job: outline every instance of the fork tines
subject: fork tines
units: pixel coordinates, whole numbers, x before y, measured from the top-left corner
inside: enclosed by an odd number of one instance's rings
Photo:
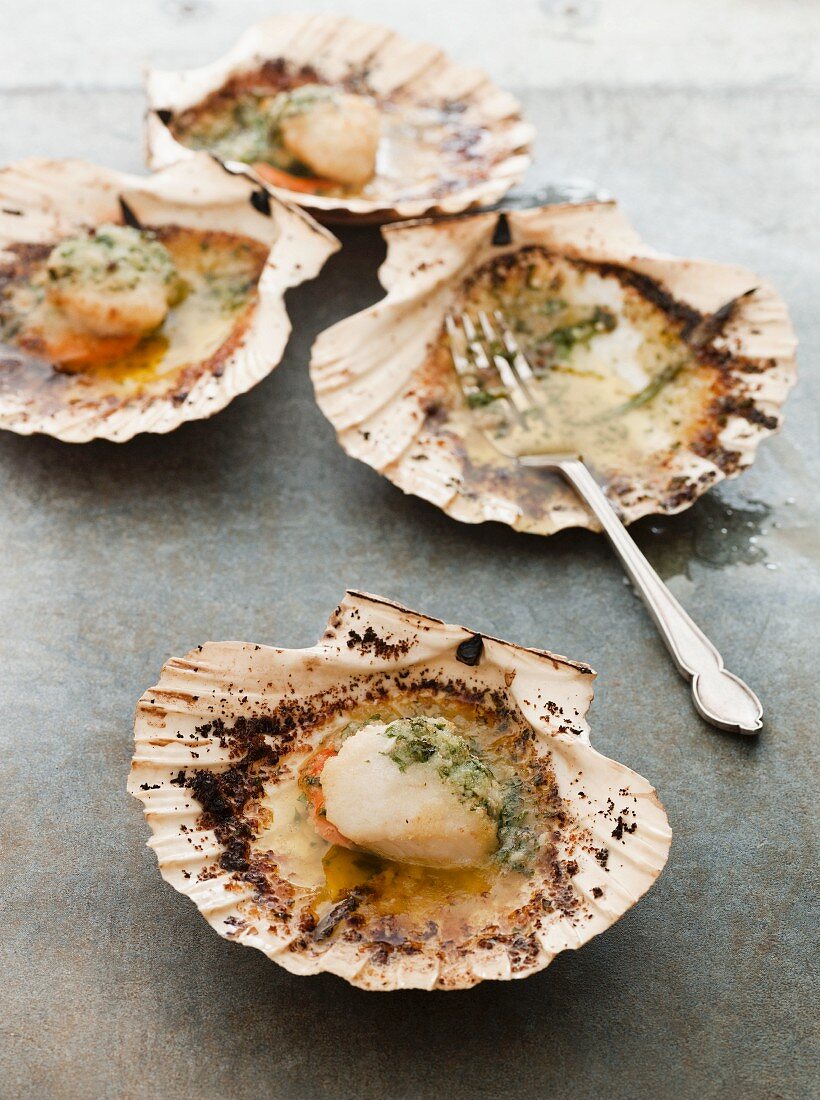
[[[477,394],[489,392],[486,387],[496,373],[501,382],[507,403],[515,419],[523,423],[527,412],[535,405],[528,383],[534,378],[532,370],[520,348],[507,321],[499,309],[493,312],[494,325],[486,311],[480,310],[477,314],[477,324],[467,312],[449,313],[445,320],[453,363],[468,404]]]

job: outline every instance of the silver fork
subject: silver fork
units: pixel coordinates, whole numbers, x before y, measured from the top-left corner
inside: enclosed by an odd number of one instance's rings
[[[704,719],[718,728],[749,734],[756,733],[762,726],[762,707],[755,693],[741,680],[726,669],[719,652],[687,614],[640,551],[580,456],[573,454],[520,454],[507,447],[490,431],[484,431],[488,442],[503,455],[525,466],[556,470],[569,482],[597,518],[635,588],[648,609],[681,675],[690,681],[694,705]],[[533,372],[502,313],[495,311],[491,320],[486,312],[479,311],[476,322],[466,313],[447,315],[446,324],[452,357],[464,396],[470,404],[478,394],[488,392],[478,383],[499,377],[505,395],[497,399],[505,404],[511,420],[523,426],[528,413],[537,408],[532,387]]]

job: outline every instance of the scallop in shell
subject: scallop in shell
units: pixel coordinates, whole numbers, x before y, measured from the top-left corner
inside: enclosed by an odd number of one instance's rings
[[[520,978],[546,967],[558,952],[581,946],[619,918],[649,889],[666,862],[671,836],[665,813],[647,780],[591,749],[585,715],[592,697],[592,669],[544,651],[527,649],[427,617],[375,596],[349,591],[316,647],[294,651],[238,642],[210,643],[166,664],[158,684],[143,695],[137,708],[130,792],[143,803],[161,873],[176,889],[191,898],[211,925],[228,939],[257,948],[294,974],[328,971],[366,989],[465,988],[482,980]]]
[[[316,275],[339,242],[302,211],[277,200],[246,179],[232,176],[205,154],[144,179],[77,161],[28,160],[0,171],[0,427],[24,434],[42,432],[73,443],[99,438],[122,442],[141,432],[168,432],[185,421],[209,417],[265,377],[280,361],[290,330],[283,299],[286,289]]]
[[[379,275],[388,292],[382,301],[323,332],[314,345],[311,368],[317,399],[346,451],[383,473],[400,488],[429,500],[463,522],[497,520],[529,532],[547,534],[569,526],[595,527],[594,519],[555,473],[522,468],[496,450],[495,437],[506,452],[581,452],[628,523],[645,514],[679,512],[722,478],[734,476],[752,462],[759,441],[779,427],[783,402],[795,379],[794,337],[785,305],[772,286],[743,268],[664,255],[644,245],[613,202],[550,206],[384,228],[389,253]],[[504,387],[496,370],[476,379],[469,406],[459,387],[444,325],[449,313],[508,320],[536,375],[531,386],[540,409],[520,431],[505,413]]]
[[[250,28],[224,58],[202,68],[184,72],[149,72],[147,142],[151,167],[160,167],[205,148],[235,169],[264,179],[273,192],[333,220],[381,221],[418,216],[427,212],[452,213],[497,201],[526,171],[533,134],[513,96],[496,88],[484,72],[454,64],[434,46],[408,42],[388,29],[333,15],[274,16]]]

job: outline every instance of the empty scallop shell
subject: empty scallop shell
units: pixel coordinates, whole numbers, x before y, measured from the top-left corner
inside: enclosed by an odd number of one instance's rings
[[[318,274],[327,257],[339,247],[338,241],[304,212],[267,195],[247,179],[230,175],[205,154],[144,179],[74,160],[27,160],[0,171],[0,278],[20,256],[106,223],[126,222],[162,232],[215,234],[259,244],[259,272],[253,303],[241,313],[218,347],[193,352],[182,367],[158,375],[142,385],[128,379],[128,386],[116,385],[107,374],[58,374],[44,361],[39,372],[29,369],[24,356],[14,355],[12,347],[3,347],[0,362],[0,427],[24,434],[45,433],[71,443],[101,438],[122,442],[141,432],[169,432],[185,421],[209,417],[264,378],[280,361],[291,329],[283,301],[286,289]]]
[[[578,948],[620,918],[651,886],[666,862],[671,835],[663,808],[646,779],[591,749],[585,715],[592,697],[592,669],[562,657],[496,640],[415,612],[375,596],[349,591],[316,646],[299,651],[238,642],[208,643],[165,665],[158,684],[143,695],[136,710],[135,750],[128,790],[143,803],[162,877],[195,903],[208,922],[224,937],[259,950],[291,972],[304,975],[327,971],[369,990],[465,988],[485,979],[521,978],[544,968],[561,951]],[[364,708],[400,706],[422,698],[429,709],[468,703],[501,715],[533,769],[536,786],[553,800],[546,840],[550,855],[530,876],[511,873],[515,895],[471,916],[446,934],[422,912],[420,938],[398,934],[395,911],[370,918],[354,889],[344,890],[331,901],[298,873],[291,823],[299,818],[298,802],[285,800],[272,814],[263,808],[269,799],[295,792],[298,771],[328,731]]]
[[[333,15],[274,16],[248,29],[227,55],[212,64],[190,71],[150,71],[147,76],[147,144],[150,167],[162,167],[192,153],[180,139],[179,120],[190,116],[213,94],[257,72],[279,84],[289,79],[318,81],[369,96],[381,110],[390,132],[382,143],[375,178],[359,195],[316,195],[265,184],[275,194],[308,208],[326,220],[380,222],[430,213],[450,214],[499,200],[524,175],[535,130],[522,120],[520,104],[512,95],[497,88],[483,71],[454,64],[435,46],[407,41],[387,28]],[[414,157],[412,146],[402,147],[403,135],[413,128],[428,136],[439,125],[442,130],[433,146]],[[259,178],[250,167],[231,160],[231,168]]]
[[[670,428],[662,447],[628,473],[613,466],[597,471],[626,523],[646,514],[679,512],[720,479],[734,476],[753,461],[758,442],[781,425],[781,407],[795,379],[795,341],[785,304],[769,283],[740,267],[663,255],[644,244],[614,204],[596,202],[473,215],[435,223],[424,221],[384,228],[389,253],[379,275],[388,293],[382,301],[323,332],[314,345],[311,368],[317,399],[346,452],[377,469],[404,491],[427,499],[461,522],[496,520],[528,532],[548,534],[569,526],[596,527],[594,519],[555,473],[518,467],[489,446],[460,390],[445,336],[444,319],[470,299],[471,289],[535,255],[563,278],[591,279],[613,308],[638,308],[692,359],[693,369],[675,381],[690,411]],[[653,431],[657,402],[643,407],[639,423]],[[569,420],[583,412],[582,404],[565,410]],[[579,448],[572,434],[562,450]],[[644,337],[624,326],[638,345]]]

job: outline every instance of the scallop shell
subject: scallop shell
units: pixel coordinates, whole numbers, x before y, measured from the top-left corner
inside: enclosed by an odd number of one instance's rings
[[[172,116],[199,104],[210,94],[222,88],[231,77],[258,69],[266,62],[285,61],[297,69],[306,66],[330,84],[354,79],[378,100],[397,95],[415,105],[433,109],[458,105],[460,124],[452,143],[467,142],[458,167],[458,187],[422,196],[407,195],[398,185],[395,193],[382,198],[314,196],[264,184],[276,195],[311,209],[327,221],[380,222],[429,214],[451,214],[499,200],[526,172],[535,129],[522,120],[520,104],[512,95],[497,88],[482,70],[456,65],[434,46],[406,41],[389,29],[340,16],[324,15],[300,16],[275,16],[249,28],[227,55],[212,64],[186,72],[152,71],[147,74],[148,110],[146,136],[150,167],[161,167],[190,155],[192,151],[177,141],[168,125]],[[481,140],[480,148],[473,144],[477,135]]]
[[[375,596],[348,591],[316,647],[289,650],[238,642],[209,643],[165,665],[159,683],[142,696],[136,711],[135,750],[128,790],[143,803],[161,873],[175,889],[191,898],[210,925],[224,937],[259,950],[294,974],[334,973],[357,986],[374,990],[466,988],[484,979],[521,978],[546,967],[559,952],[579,947],[614,923],[650,888],[666,862],[671,836],[666,815],[648,781],[591,748],[585,714],[592,697],[592,669],[545,651],[527,649],[430,618]],[[330,935],[338,909],[312,928],[300,921],[300,888],[285,888],[268,862],[263,886],[256,871],[223,869],[228,853],[200,815],[201,807],[186,785],[191,769],[204,770],[206,781],[229,768],[242,767],[242,752],[231,735],[262,715],[274,783],[285,783],[322,737],[320,722],[349,709],[358,700],[382,698],[382,692],[429,690],[432,682],[449,696],[499,700],[532,729],[535,760],[549,763],[559,804],[555,856],[550,873],[522,880],[524,897],[530,901],[515,912],[515,934],[503,934],[502,921],[448,952],[433,938],[401,947],[371,940],[367,933],[337,934],[344,926],[344,912]],[[259,741],[243,750],[259,759]]]
[[[627,523],[647,514],[679,512],[722,478],[734,476],[753,461],[758,442],[781,425],[781,407],[795,379],[795,340],[785,305],[772,286],[743,268],[661,254],[643,243],[614,203],[590,202],[475,215],[436,223],[422,221],[384,228],[389,253],[379,275],[388,293],[382,301],[323,332],[314,345],[311,368],[318,404],[335,428],[342,448],[389,478],[397,487],[430,501],[458,520],[473,523],[494,519],[531,533],[549,534],[569,526],[596,528],[596,521],[559,477],[543,470],[531,471],[499,460],[500,476],[483,479],[467,469],[465,439],[477,431],[463,402],[457,401],[455,419],[438,430],[429,381],[421,368],[441,334],[443,321],[468,277],[486,263],[527,246],[540,246],[556,256],[605,264],[655,287],[670,309],[691,318],[706,317],[738,297],[727,323],[711,340],[708,353],[719,365],[722,392],[710,412],[697,452],[686,444],[640,478],[609,485],[609,493]]]
[[[108,392],[103,379],[80,387],[66,375],[59,395],[50,387],[15,388],[12,378],[0,379],[0,427],[23,434],[46,433],[68,442],[84,442],[99,437],[122,443],[140,432],[167,433],[186,421],[209,417],[264,378],[279,363],[291,330],[283,301],[286,289],[318,274],[328,256],[338,249],[339,241],[302,211],[267,195],[246,179],[230,175],[204,153],[148,178],[128,175],[77,160],[27,160],[0,171],[0,259],[11,244],[46,244],[106,222],[122,222],[126,214],[150,226],[175,225],[193,229],[233,232],[255,239],[270,249],[258,286],[258,297],[248,325],[228,339],[184,393],[170,372],[168,390],[123,398]]]

